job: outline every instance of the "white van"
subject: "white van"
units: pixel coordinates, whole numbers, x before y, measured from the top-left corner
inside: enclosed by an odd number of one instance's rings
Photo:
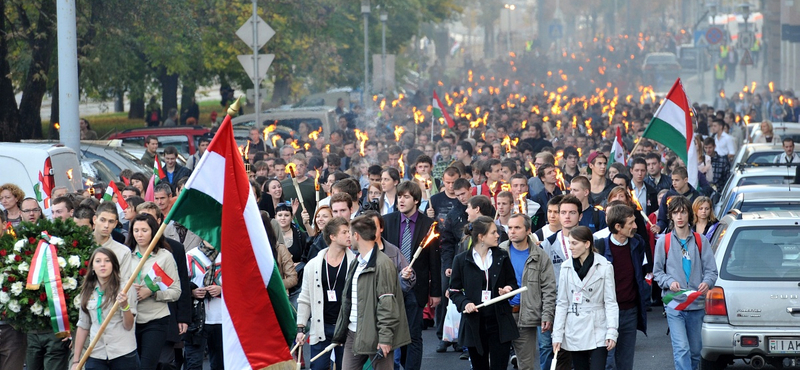
[[[83,189],[81,165],[75,152],[71,149],[60,144],[8,143],[0,143],[0,184],[11,183],[20,187],[25,193],[25,197],[35,197],[34,187],[39,181],[39,173],[52,178],[55,187],[66,187],[69,193]]]

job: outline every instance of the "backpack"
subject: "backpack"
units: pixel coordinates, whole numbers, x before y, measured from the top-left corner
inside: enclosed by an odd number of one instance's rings
[[[149,122],[155,122],[159,120],[158,116],[158,112],[154,110],[151,114]]]
[[[695,232],[693,232],[695,240],[695,242],[698,248],[700,255],[702,255],[702,242],[700,238],[699,233]],[[670,247],[671,236],[671,232],[666,235],[665,246],[665,262],[666,260],[666,256],[668,256],[668,254]]]

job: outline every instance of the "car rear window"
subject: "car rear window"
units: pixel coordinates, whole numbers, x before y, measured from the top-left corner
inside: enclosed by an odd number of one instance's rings
[[[730,245],[725,248],[725,254],[720,271],[720,277],[726,280],[743,281],[761,280],[766,281],[800,281],[800,228],[793,226],[765,226],[763,227],[747,227],[737,229],[729,240]]]
[[[189,138],[185,135],[169,135],[165,136],[158,136],[159,145],[159,149],[162,149],[167,146],[174,146],[181,153],[187,156],[189,155]],[[144,145],[144,137],[129,137],[122,139],[123,144],[129,144],[134,146],[143,147]]]
[[[677,63],[676,57],[671,55],[652,55],[647,57],[646,63],[649,64],[672,64]]]
[[[754,152],[747,158],[746,163],[757,163],[762,164],[773,163],[774,159],[782,152]]]
[[[741,206],[741,212],[785,211],[800,211],[800,202],[778,202],[774,201],[766,202],[750,202],[744,201]]]
[[[793,176],[775,175],[769,176],[756,176],[742,177],[737,184],[737,186],[754,185],[780,185],[791,184],[793,180]]]
[[[294,131],[298,131],[301,122],[306,122],[310,127],[310,131],[318,131],[321,126],[322,128],[322,122],[320,119],[312,118],[292,118],[290,119],[268,120],[264,120],[264,127],[269,126],[275,124],[279,127],[285,127],[290,129]]]

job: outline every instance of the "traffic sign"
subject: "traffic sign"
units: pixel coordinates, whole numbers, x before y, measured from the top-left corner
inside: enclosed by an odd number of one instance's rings
[[[563,27],[561,24],[555,23],[557,24],[551,24],[548,29],[550,37],[553,39],[561,39],[563,36]]]
[[[710,45],[714,45],[718,44],[722,42],[724,38],[724,32],[720,28],[716,27],[710,27],[706,32],[705,36],[706,40]]]
[[[754,42],[755,36],[752,31],[743,31],[738,34],[738,40],[739,44],[738,46],[742,49],[747,49],[749,50],[752,46]]]
[[[273,61],[275,56],[274,54],[258,54],[258,76],[255,75],[255,65],[253,55],[238,55],[237,57],[239,61],[252,81],[256,84],[266,75],[269,67]],[[256,76],[259,79],[256,81]]]
[[[745,52],[741,60],[740,65],[745,66],[750,66],[754,64],[750,51],[751,50],[745,50]]]
[[[275,35],[275,32],[266,22],[256,15],[254,15],[236,31],[236,35],[249,46],[253,46],[255,40],[253,40],[254,36],[253,28],[256,27],[257,33],[257,49],[261,49],[267,41]]]

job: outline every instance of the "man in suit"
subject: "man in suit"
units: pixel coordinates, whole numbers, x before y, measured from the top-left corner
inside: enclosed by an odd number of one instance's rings
[[[441,282],[439,259],[437,254],[438,248],[438,240],[434,240],[420,255],[413,267],[418,282],[404,297],[406,311],[412,343],[401,349],[401,362],[405,370],[419,370],[421,365],[423,343],[421,329],[423,314],[423,309],[427,303],[434,309],[440,302],[441,296],[440,286]],[[397,211],[384,216],[386,227],[383,232],[383,236],[388,242],[398,246],[407,260],[411,261],[418,248],[423,248],[422,244],[425,239],[432,224],[433,220],[418,210],[422,195],[421,189],[417,183],[412,181],[404,181],[397,186]],[[437,289],[430,289],[431,285]]]
[[[650,214],[658,209],[657,195],[658,191],[657,189],[646,182],[645,180],[647,173],[647,163],[645,159],[641,157],[637,157],[632,160],[631,175],[631,189],[633,189],[633,194],[641,205],[645,214]]]

